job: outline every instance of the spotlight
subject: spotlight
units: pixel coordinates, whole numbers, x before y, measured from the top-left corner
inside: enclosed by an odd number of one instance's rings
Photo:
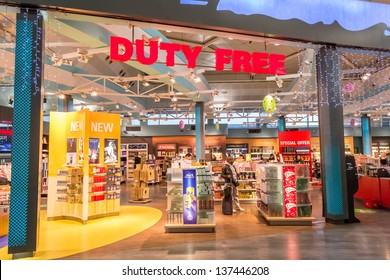
[[[73,62],[71,60],[67,59],[63,59],[62,61],[63,65],[72,66],[73,64]]]
[[[119,104],[116,104],[115,108],[116,106],[116,109],[118,109],[120,108]]]
[[[172,92],[171,91],[170,96],[172,102],[177,102],[177,98],[174,92]]]
[[[276,77],[275,80],[278,87],[279,88],[281,88],[283,85],[283,80],[278,77]]]
[[[155,103],[156,102],[160,102],[160,97],[156,96],[154,98]]]
[[[91,93],[91,96],[97,96],[97,93],[94,89]]]
[[[81,97],[85,99],[87,98],[87,95],[85,93],[81,93]]]
[[[87,63],[88,63],[89,58],[88,53],[88,51],[84,50],[82,50],[78,48],[77,51],[77,58],[78,62]]]
[[[58,98],[61,100],[64,100],[65,98],[65,94],[61,93],[63,94],[60,94]]]
[[[169,75],[169,79],[171,83],[176,83],[175,77],[171,75]]]
[[[202,81],[201,80],[200,77],[193,72],[191,72],[190,77],[190,78],[194,83],[198,83]]]
[[[147,80],[143,80],[142,84],[144,84],[142,85],[146,87],[150,86],[150,84]]]

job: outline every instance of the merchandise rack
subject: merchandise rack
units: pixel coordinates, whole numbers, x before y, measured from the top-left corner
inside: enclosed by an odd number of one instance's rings
[[[167,222],[165,225],[165,230],[167,233],[204,232],[215,232],[215,225],[214,194],[212,187],[212,181],[211,173],[204,167],[196,167],[183,169],[177,168],[169,168],[167,175]],[[191,172],[195,173],[196,187],[194,191],[196,202],[188,199],[190,193],[187,192],[188,188],[192,189],[191,184],[187,186],[183,174],[187,174]],[[188,219],[188,212],[191,207],[185,207],[185,205],[194,205],[195,202],[196,208],[195,212],[196,218],[196,223],[187,223]]]
[[[257,203],[258,210],[265,219],[269,225],[311,225],[315,218],[311,216],[312,205],[307,194],[310,190],[309,185],[309,169],[307,165],[303,164],[290,165],[288,164],[258,164],[256,173],[259,183],[256,184],[256,192],[258,196]],[[289,176],[293,175],[288,182],[285,175]]]

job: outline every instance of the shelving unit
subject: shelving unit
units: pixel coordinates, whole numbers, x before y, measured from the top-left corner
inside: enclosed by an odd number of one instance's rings
[[[2,237],[8,235],[9,231],[9,215],[10,195],[10,187],[8,183],[4,183],[6,184],[0,184],[0,237]],[[1,169],[0,172],[4,172]]]
[[[269,158],[272,153],[273,155],[274,151],[274,146],[251,146],[250,151],[251,156],[252,160],[265,160]]]
[[[167,173],[167,222],[165,225],[165,231],[170,233],[173,232],[215,232],[215,226],[214,193],[212,186],[212,176],[208,168],[201,167],[184,169],[174,168],[170,168]]]
[[[121,176],[121,182],[125,182],[127,178],[127,168],[128,164],[127,161],[128,155],[127,148],[127,144],[123,144],[121,145],[120,154],[120,158]]]
[[[56,179],[56,183],[55,188],[49,190],[48,198],[55,199],[54,210],[54,216],[58,218],[63,218],[71,220],[75,220],[83,222],[82,216],[83,208],[83,178],[84,180],[82,165],[64,165],[62,169],[58,171]]]
[[[145,159],[147,158],[148,152],[148,144],[146,143],[132,143],[130,144],[122,144],[121,147],[121,166],[123,162],[123,175],[127,174],[126,175],[126,180],[129,181],[134,181],[134,178],[135,158],[138,157]]]
[[[248,144],[226,144],[226,153],[234,158],[236,158],[241,155],[244,155],[248,153]]]
[[[175,157],[176,155],[177,149],[177,145],[175,144],[157,144],[157,158],[161,159],[165,159],[166,158],[171,159]]]
[[[48,145],[48,136],[43,136],[42,141],[42,161],[41,180],[41,195],[43,196],[47,196],[48,192],[48,152],[49,154]]]
[[[315,219],[311,217],[312,211],[312,205],[308,195],[309,189],[309,168],[306,164],[288,165],[287,164],[281,165],[262,164],[258,165],[257,172],[258,183],[256,184],[257,202],[258,210],[267,221],[269,225],[311,225]]]

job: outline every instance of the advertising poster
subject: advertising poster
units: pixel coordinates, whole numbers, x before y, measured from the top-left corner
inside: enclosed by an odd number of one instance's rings
[[[283,192],[284,208],[284,214],[285,218],[296,218],[297,216],[297,206],[296,202],[297,198],[296,187],[296,179],[295,166],[291,165],[285,165],[287,166],[283,166],[283,184],[284,188]]]
[[[184,204],[183,211],[183,224],[197,224],[197,217],[196,188],[196,169],[183,169],[183,206]]]
[[[118,139],[104,139],[104,163],[117,163],[118,161]]]
[[[90,138],[89,141],[89,164],[99,164],[99,160],[100,144],[100,139],[96,138]]]
[[[76,164],[76,160],[77,160],[76,156],[77,148],[77,138],[67,138],[67,147],[66,160],[67,164]]]
[[[11,152],[11,140],[12,136],[4,135],[0,135],[0,152]]]
[[[81,137],[79,141],[78,158],[79,156],[78,162],[79,160],[79,164],[83,164],[84,160],[84,137]]]

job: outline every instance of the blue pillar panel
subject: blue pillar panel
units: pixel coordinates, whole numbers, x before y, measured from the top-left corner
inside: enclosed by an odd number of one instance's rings
[[[280,116],[282,117],[279,117],[277,125],[278,131],[282,132],[285,131],[286,127],[286,121],[284,116]]]
[[[39,11],[32,9],[21,9],[21,12],[17,15],[16,30],[15,69],[14,104],[13,125],[12,154],[12,175],[10,205],[10,215],[8,245],[8,254],[32,254],[37,248],[37,237],[39,216],[41,144],[42,125],[41,96],[42,83],[43,19]]]
[[[195,142],[196,140],[196,158],[198,162],[201,159],[205,159],[205,126],[204,107],[204,103],[202,102],[197,102],[195,106],[195,116],[196,126],[195,124],[196,132],[195,130],[196,137]]]
[[[363,154],[365,155],[369,155],[373,154],[371,152],[372,143],[371,138],[371,126],[370,119],[367,115],[363,115],[361,119],[362,140],[363,144]]]
[[[341,79],[341,62],[340,55],[334,47],[327,46],[320,49],[318,54],[316,63],[317,69],[319,125],[321,154],[321,170],[323,198],[323,214],[325,218],[335,222],[345,220],[348,216],[347,186],[346,177],[345,157],[342,96]]]

